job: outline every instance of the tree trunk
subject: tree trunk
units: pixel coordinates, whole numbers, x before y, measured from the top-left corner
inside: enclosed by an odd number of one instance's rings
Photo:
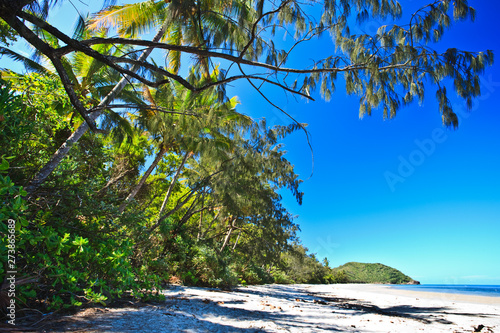
[[[36,190],[55,169],[61,162],[70,150],[73,145],[84,135],[89,128],[88,122],[83,122],[60,147],[54,154],[50,160],[45,165],[33,178],[28,184],[25,189],[29,196]],[[90,114],[89,119],[94,122],[101,114],[103,109],[105,109],[116,97],[130,81],[131,77],[126,74],[105,97],[101,101],[96,108],[97,110]],[[165,33],[168,25],[164,23],[158,32],[154,37],[152,41],[157,43]],[[144,61],[150,55],[154,48],[151,47],[143,51],[143,52],[137,61]],[[134,72],[138,70],[139,66],[133,66],[131,70]]]
[[[238,234],[237,238],[233,247],[232,246],[232,251],[233,253],[238,243],[242,232],[240,228],[240,230]]]
[[[233,228],[232,226],[231,226],[224,240],[224,242],[220,250],[219,249],[219,253],[223,253],[222,252],[226,246],[230,238]]]
[[[143,176],[139,182],[130,193],[125,200],[120,206],[119,209],[119,213],[123,213],[127,205],[136,195],[142,187],[149,176],[156,167],[162,158],[163,156],[167,151],[168,150],[164,148],[160,148],[160,150],[156,156],[154,160]]]
[[[171,182],[164,199],[162,203],[162,205],[158,214],[157,222],[160,220],[161,216],[166,205],[173,191],[173,188],[175,184],[176,183],[181,171],[183,168],[187,160],[191,155],[191,152],[187,152],[184,157]]]
[[[222,252],[227,245],[229,241],[231,234],[235,226],[236,218],[235,218],[231,220],[230,227],[228,232],[224,240],[224,242],[220,250],[219,249],[219,253],[223,253]]]
[[[177,204],[177,206],[168,212],[163,216],[161,216],[155,224],[149,230],[150,233],[156,229],[161,223],[163,221],[171,215],[178,211],[181,208],[185,205],[194,194],[196,192],[192,191],[187,197],[185,200],[180,203]]]
[[[200,239],[202,232],[202,227],[203,215],[203,211],[201,211],[200,214],[199,222],[198,226],[197,241],[197,243]],[[201,202],[201,206],[203,209],[204,203],[204,197],[202,194]]]

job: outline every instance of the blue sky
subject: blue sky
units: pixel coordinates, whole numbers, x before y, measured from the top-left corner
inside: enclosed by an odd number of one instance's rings
[[[286,139],[287,158],[293,163],[304,182],[301,189],[305,193],[303,205],[299,207],[291,196],[283,192],[285,205],[294,214],[300,216],[295,220],[300,226],[302,243],[320,258],[327,257],[333,267],[350,261],[379,262],[396,268],[424,283],[481,284],[500,284],[500,113],[500,71],[495,64],[483,76],[482,97],[475,101],[472,112],[467,112],[462,101],[454,98],[453,105],[460,118],[459,130],[444,129],[434,96],[435,87],[427,86],[425,103],[401,109],[395,119],[383,121],[381,110],[374,111],[372,117],[358,118],[358,97],[345,95],[340,81],[331,101],[326,103],[319,98],[314,102],[299,101],[278,91],[266,89],[268,96],[301,122],[307,123],[314,152],[314,173],[311,178],[311,154],[304,135],[298,132]],[[439,48],[454,47],[470,51],[495,50],[497,57],[500,50],[498,17],[500,2],[471,0],[470,4],[477,9],[476,23],[459,22],[448,32]],[[241,99],[240,111],[256,118],[265,117],[270,125],[290,123],[288,119],[268,104],[246,83],[242,82],[235,85],[228,91]],[[322,40],[298,50],[297,57],[304,63],[321,53],[328,54],[332,45]],[[68,28],[70,22],[67,18],[74,9],[65,7],[56,14],[55,18]],[[372,33],[381,22],[369,21],[361,28]],[[410,6],[417,6],[417,2],[410,2]]]
[[[285,202],[290,211],[299,216],[296,221],[300,226],[302,243],[320,258],[327,257],[333,267],[350,261],[379,262],[396,268],[424,283],[479,284],[500,284],[500,109],[500,72],[496,64],[483,75],[482,95],[474,104],[472,112],[466,111],[464,103],[458,99],[453,99],[453,105],[460,118],[459,130],[444,128],[434,97],[435,87],[427,86],[425,102],[420,106],[416,103],[400,110],[394,119],[384,121],[380,110],[373,112],[372,116],[359,119],[357,96],[346,96],[339,81],[336,93],[329,103],[318,99],[314,102],[295,101],[279,92],[271,91],[272,100],[301,122],[308,123],[314,151],[314,173],[311,179],[311,155],[304,136],[298,132],[286,141],[287,156],[296,166],[297,171],[305,181],[301,187],[305,193],[303,205],[299,207],[290,196],[283,192]],[[477,10],[476,22],[458,22],[446,35],[439,49],[451,47],[473,51],[489,50],[500,51],[497,14],[500,4],[490,1],[469,1]],[[266,117],[269,124],[282,124],[288,121],[243,83],[233,89],[242,101],[241,110],[255,117]],[[329,43],[317,42],[300,51],[304,62],[317,53],[328,53]],[[361,28],[369,32],[378,28],[380,22],[370,21]]]

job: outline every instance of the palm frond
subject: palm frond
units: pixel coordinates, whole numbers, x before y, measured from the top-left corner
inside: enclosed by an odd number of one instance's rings
[[[43,66],[33,60],[29,59],[29,58],[22,55],[7,48],[3,47],[0,46],[0,54],[6,56],[11,59],[15,61],[21,62],[27,70],[47,75],[53,75],[53,73],[52,73]]]
[[[111,27],[116,28],[120,36],[133,37],[137,37],[139,34],[149,32],[149,30],[159,24],[158,14],[165,9],[166,3],[162,1],[155,2],[151,1],[145,1],[137,3],[118,6],[112,6],[105,9],[96,14],[90,21],[87,27],[92,31],[97,31],[102,29]]]
[[[80,15],[79,15],[76,24],[75,22],[75,27],[73,33],[73,39],[79,40],[83,39],[86,33],[86,23],[87,19]]]
[[[117,142],[121,142],[130,140],[134,135],[134,129],[130,122],[118,113],[108,109],[106,112],[102,122],[102,127],[105,129],[111,129],[111,137]]]
[[[80,83],[73,70],[72,64],[64,57],[63,58],[62,56],[61,61],[65,69],[68,76],[72,82],[72,83],[77,90],[81,90],[81,86]]]

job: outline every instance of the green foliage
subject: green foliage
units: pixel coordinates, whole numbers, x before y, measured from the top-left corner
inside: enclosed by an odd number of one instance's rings
[[[326,260],[321,263],[298,242],[296,235],[298,228],[289,212],[282,205],[279,190],[287,188],[298,202],[302,203],[301,183],[280,142],[288,135],[305,128],[305,123],[269,128],[264,121],[257,123],[237,112],[237,99],[226,95],[225,84],[250,77],[243,72],[235,78],[213,60],[251,67],[251,80],[271,83],[291,93],[307,98],[316,88],[328,100],[334,92],[338,74],[343,75],[347,93],[360,95],[360,116],[369,115],[376,108],[383,109],[384,117],[393,118],[401,107],[416,100],[422,103],[427,85],[435,86],[444,125],[457,127],[458,121],[448,97],[448,83],[469,106],[480,94],[479,76],[493,63],[493,52],[467,52],[452,48],[438,54],[428,46],[440,40],[453,21],[475,18],[475,13],[465,0],[442,0],[421,8],[400,25],[403,12],[399,2],[371,0],[252,2],[236,0],[204,1],[147,1],[104,8],[86,23],[82,21],[70,45],[58,31],[49,32],[31,13],[46,19],[52,1],[34,1],[25,6],[15,3],[0,13],[6,19],[23,13],[47,48],[55,48],[51,60],[58,73],[3,47],[0,53],[23,62],[33,72],[23,75],[5,71],[0,82],[0,184],[2,245],[5,241],[6,219],[16,219],[19,236],[17,261],[28,278],[19,297],[27,303],[42,299],[49,310],[92,303],[104,304],[128,292],[137,298],[148,299],[173,276],[187,284],[223,287],[242,284],[278,282],[282,283],[407,282],[412,279],[383,265],[351,263],[332,270]],[[102,116],[99,123],[110,135],[87,133],[76,143],[66,140],[114,87],[124,73],[117,64],[126,64],[133,73],[139,49],[125,43],[97,43],[112,30],[122,37],[135,38],[161,25],[165,30],[166,68],[148,63],[118,96],[124,105],[110,105],[96,112]],[[309,70],[285,67],[295,46],[329,32],[334,44],[331,56],[316,61]],[[72,148],[36,191],[27,196],[23,189],[53,157],[68,145]],[[373,35],[351,35],[349,25],[372,17],[388,22]],[[0,43],[8,44],[16,37],[10,26],[0,19]],[[271,37],[287,36],[292,31],[291,49],[278,49]],[[40,57],[41,45],[26,26],[17,32],[35,44]],[[188,69],[181,71],[182,52],[192,55]],[[142,175],[150,155],[157,155],[157,164]],[[84,53],[72,48],[82,39],[88,39]]]
[[[1,156],[0,173],[0,202],[2,202],[2,206],[0,208],[0,256],[2,259],[2,264],[0,267],[0,277],[4,276],[8,258],[14,259],[13,263],[17,266],[15,255],[11,256],[7,256],[9,248],[6,246],[10,244],[9,240],[13,237],[9,227],[14,223],[15,225],[15,240],[18,240],[18,234],[22,228],[27,226],[28,222],[22,213],[27,208],[25,200],[22,197],[27,194],[20,186],[16,186],[6,174],[9,168],[8,158]],[[19,241],[13,243],[17,248]]]
[[[2,130],[0,154],[14,156],[2,158],[0,180],[0,196],[3,203],[0,212],[2,262],[6,257],[7,219],[16,220],[17,242],[16,266],[23,268],[23,281],[30,281],[21,286],[17,296],[21,301],[31,303],[36,299],[45,299],[44,305],[49,309],[81,305],[85,303],[103,303],[131,291],[155,290],[163,280],[168,280],[168,274],[149,270],[151,258],[146,256],[136,261],[134,257],[134,243],[141,241],[143,225],[137,222],[145,219],[140,213],[126,214],[120,220],[112,214],[116,209],[116,195],[109,195],[105,197],[93,194],[105,185],[107,175],[106,164],[113,161],[113,156],[105,152],[103,140],[93,135],[85,136],[46,185],[47,192],[41,194],[27,202],[21,197],[28,195],[17,183],[23,183],[36,168],[52,151],[45,146],[57,137],[57,130],[70,125],[57,114],[52,99],[46,96],[58,97],[55,89],[53,95],[45,93],[53,88],[43,78],[31,82],[31,87],[24,85],[28,77],[22,77],[17,88],[25,88],[23,96],[17,95],[4,83],[0,88],[0,114],[2,118],[0,125]],[[4,265],[0,269],[0,279],[4,278]],[[36,117],[37,121],[29,121]],[[145,297],[150,293],[142,293]]]
[[[311,284],[330,283],[332,282],[331,271],[327,264],[327,261],[325,257],[324,263],[319,262],[314,254],[308,254],[308,249],[296,242],[291,249],[281,255],[281,261],[277,268],[272,272],[276,283],[307,283]]]
[[[5,44],[3,45],[8,46],[17,40],[17,35],[14,29],[13,29],[2,19],[0,19],[0,44]],[[2,54],[1,52],[0,50],[0,54]]]
[[[350,262],[333,269],[334,278],[342,280],[340,283],[377,283],[400,284],[409,283],[413,281],[410,277],[391,267],[378,263],[373,264],[371,263],[366,263]]]
[[[342,270],[338,270],[331,273],[330,279],[332,283],[349,283],[349,277],[346,272],[345,270],[341,269]]]
[[[279,188],[288,186],[300,201],[299,181],[277,145],[278,140],[294,130],[283,128],[267,129],[264,124],[255,124],[235,112],[236,99],[217,102],[215,89],[212,95],[199,94],[191,97],[180,91],[184,105],[167,99],[161,102],[176,110],[200,111],[197,118],[176,115],[157,119],[191,132],[192,137],[183,139],[180,133],[171,132],[161,138],[172,147],[160,162],[155,172],[123,213],[117,209],[141,176],[146,156],[157,149],[156,134],[165,132],[149,130],[154,124],[144,125],[138,117],[129,140],[118,142],[112,138],[89,133],[83,136],[38,191],[25,201],[20,197],[25,194],[17,184],[25,184],[64,139],[75,127],[76,116],[67,108],[68,102],[57,80],[40,74],[20,75],[9,73],[9,85],[3,83],[0,92],[3,103],[0,108],[3,117],[0,153],[8,157],[12,167],[4,160],[1,166],[7,174],[0,175],[3,186],[1,194],[14,197],[2,198],[6,204],[1,210],[19,222],[18,263],[30,281],[21,288],[20,298],[27,304],[53,310],[92,303],[105,304],[127,293],[142,299],[161,297],[154,293],[172,277],[177,277],[185,284],[221,287],[229,287],[237,284],[272,283],[271,266],[279,260],[279,253],[287,249],[289,240],[294,238],[296,228],[290,215],[280,204]],[[172,188],[172,194],[161,214],[160,206],[181,161],[187,152],[193,155]],[[231,180],[237,177],[242,180],[239,184]]]
[[[3,134],[0,143],[4,148],[1,155],[0,174],[0,193],[2,205],[0,209],[0,218],[3,223],[8,219],[12,219],[20,221],[20,225],[26,225],[25,219],[22,216],[22,211],[26,209],[25,202],[22,198],[26,194],[20,186],[16,186],[9,174],[10,163],[17,158],[15,155],[18,151],[14,150],[4,150],[12,145],[12,141],[23,135],[23,129],[18,127],[18,123],[10,114],[22,110],[22,102],[20,98],[10,91],[10,86],[6,85],[4,81],[0,80],[0,130]]]
[[[192,260],[192,267],[195,271],[199,281],[195,281],[200,285],[216,287],[227,287],[236,285],[238,282],[238,278],[233,268],[230,264],[231,258],[226,254],[218,254],[216,250],[203,246],[196,249],[196,253]]]
[[[17,169],[9,174],[15,183],[19,183],[34,174],[43,164],[47,162],[51,152],[61,145],[72,131],[67,112],[70,107],[69,101],[63,89],[56,79],[34,73],[26,75],[20,75],[10,72],[1,75],[7,81],[0,81],[1,88],[0,97],[2,101],[0,108],[0,124],[2,153],[15,158],[11,162]]]
[[[272,271],[272,275],[274,282],[274,283],[281,284],[294,284],[295,282],[293,279],[284,272],[278,269]]]

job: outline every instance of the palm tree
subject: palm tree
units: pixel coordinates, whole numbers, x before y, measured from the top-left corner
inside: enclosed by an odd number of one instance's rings
[[[117,81],[117,75],[109,70],[100,62],[81,53],[76,53],[69,57],[62,57],[61,60],[70,79],[76,93],[85,104],[96,104],[96,100],[98,100],[107,94],[110,85],[114,85]],[[0,47],[0,52],[14,60],[23,63],[26,69],[56,79],[59,78],[52,65],[45,56],[36,50],[30,59],[5,47]],[[97,46],[95,51],[117,56],[125,51],[108,46]],[[58,39],[43,31],[38,32],[43,37],[44,41],[53,47],[60,47]],[[75,120],[79,126],[82,121],[78,119],[78,114],[74,108],[66,108],[66,112],[73,124]],[[4,72],[6,78],[15,84],[16,76],[9,76],[7,72]]]
[[[114,25],[122,35],[133,36],[143,32],[148,28],[162,24],[152,41],[156,42],[164,40],[181,42],[185,42],[187,38],[194,39],[195,46],[201,45],[202,30],[200,21],[196,25],[196,19],[193,12],[193,8],[197,8],[197,18],[201,19],[201,6],[194,7],[186,2],[170,1],[160,1],[154,2],[146,1],[141,3],[119,6],[112,6],[100,12],[88,27],[90,31],[97,31],[101,34],[105,33],[107,29],[101,30],[105,26]],[[54,154],[50,160],[32,179],[25,188],[29,195],[35,191],[60,163],[72,147],[86,132],[89,128],[88,122],[83,122]],[[211,15],[214,3],[203,6],[208,14],[204,15],[211,19],[209,26],[221,28],[215,38],[221,43],[234,43],[228,36],[235,35],[227,33],[226,28],[231,26],[233,30],[239,25],[225,23],[224,15],[217,13]],[[125,75],[94,108],[88,119],[94,122],[110,104],[123,90],[131,78]],[[180,67],[180,53],[174,53],[167,57],[173,70],[178,71]],[[137,60],[142,61],[147,59],[154,48],[146,48]],[[230,11],[246,12],[241,4]],[[208,60],[202,61],[207,78],[208,66]],[[228,12],[230,2],[226,1],[223,12]],[[46,0],[43,4],[44,11],[48,9],[49,4]],[[139,70],[134,66],[131,71]],[[178,36],[187,36],[182,39]],[[65,66],[67,70],[70,66]]]
[[[154,42],[164,41],[178,45],[193,46],[203,50],[218,48],[230,53],[238,53],[247,60],[256,60],[261,56],[264,49],[270,46],[254,31],[262,17],[262,8],[252,2],[240,0],[221,0],[187,1],[171,0],[148,1],[127,5],[109,7],[96,15],[87,26],[94,33],[105,34],[111,28],[115,28],[120,35],[126,37],[135,37],[154,27],[160,26],[159,30],[153,39]],[[35,176],[29,183],[26,189],[30,195],[59,164],[72,147],[88,129],[91,123],[95,121],[117,96],[122,92],[125,85],[132,79],[127,75],[92,109],[90,114],[86,116],[86,120],[66,141],[55,153],[51,159]],[[181,52],[173,51],[167,54],[167,66],[174,74],[180,70]],[[209,76],[210,59],[198,57],[198,65],[202,70],[205,79],[212,78],[212,82],[220,81],[226,73],[220,72],[218,77]],[[154,48],[150,47],[142,52],[138,59],[141,63],[148,58]],[[224,88],[221,84],[219,94],[224,95]],[[139,68],[133,66],[131,71],[135,73]]]
[[[25,189],[30,196],[45,180],[60,163],[70,150],[73,145],[86,133],[89,128],[88,122],[83,122],[68,138],[53,155],[51,159],[38,172],[27,185]],[[89,118],[91,121],[95,121],[111,103],[117,97],[123,98],[124,94],[122,94],[126,85],[131,81],[131,76],[126,75],[112,87],[107,93],[93,109],[94,111],[90,113]],[[138,59],[141,61],[147,59],[153,50],[153,48],[148,48],[142,52]],[[153,39],[153,41],[159,41],[165,32],[167,25],[163,25]],[[138,71],[137,67],[133,66],[131,70],[134,71]]]
[[[159,213],[161,214],[172,192],[173,187],[188,158],[214,145],[230,147],[230,139],[221,134],[221,128],[229,126],[238,126],[251,123],[251,119],[236,112],[235,109],[237,102],[236,98],[220,102],[215,88],[201,93],[193,93],[178,83],[173,82],[156,90],[154,96],[148,87],[143,87],[146,97],[154,108],[141,110],[137,121],[139,126],[149,133],[157,146],[157,153],[152,163],[143,176],[121,205],[119,211],[123,212],[128,203],[133,199],[164,155],[169,151],[181,153],[184,157],[172,180]],[[190,80],[203,80],[206,79],[196,75],[194,70]],[[217,71],[213,71],[212,76],[218,75]]]
[[[258,16],[258,12],[251,7],[251,2],[239,0],[206,0],[200,1],[190,0],[184,1],[172,0],[146,1],[118,6],[112,6],[96,14],[88,27],[92,30],[97,31],[104,29],[114,28],[121,37],[135,38],[152,28],[164,23],[167,27],[164,37],[160,41],[170,44],[197,47],[204,50],[210,48],[223,48],[229,50],[240,50],[247,47],[255,60],[262,54],[259,46],[265,42],[259,38],[255,38],[257,47],[249,45],[252,28],[252,24]],[[181,65],[181,51],[170,51],[166,56],[167,69],[173,73],[178,73]],[[209,77],[210,69],[210,62],[208,58],[197,57],[206,77]]]

